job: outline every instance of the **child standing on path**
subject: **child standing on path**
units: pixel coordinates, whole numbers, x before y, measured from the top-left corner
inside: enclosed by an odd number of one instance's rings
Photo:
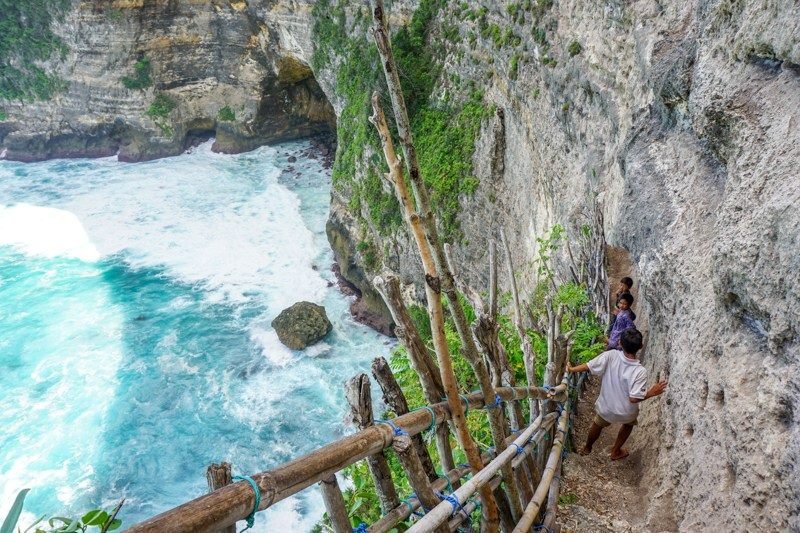
[[[620,300],[623,294],[631,295],[631,289],[633,285],[633,280],[629,277],[622,277],[615,293],[615,306],[611,313],[609,327],[608,325],[607,335],[611,334],[616,318],[620,311],[619,306]],[[636,317],[635,313],[631,310],[632,319],[635,321]]]
[[[619,312],[618,312],[609,336],[607,349],[620,349],[620,338],[623,332],[629,329],[636,329],[634,324],[635,316],[630,309],[634,299],[630,293],[623,293],[620,297],[617,304]]]
[[[608,350],[587,363],[572,367],[568,362],[568,372],[573,373],[587,371],[602,378],[600,394],[595,405],[596,415],[588,434],[586,445],[580,453],[584,455],[591,453],[593,445],[599,437],[603,429],[613,423],[622,424],[610,454],[611,460],[619,460],[628,456],[628,451],[622,448],[637,423],[640,402],[662,394],[667,386],[667,381],[660,381],[647,390],[647,372],[635,356],[642,346],[642,335],[637,329],[628,329],[622,333],[620,339],[622,350]]]

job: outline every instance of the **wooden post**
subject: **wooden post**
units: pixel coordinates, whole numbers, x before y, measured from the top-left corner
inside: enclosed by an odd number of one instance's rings
[[[404,415],[410,411],[405,397],[391,370],[387,361],[382,357],[374,359],[371,367],[373,376],[378,383],[383,393],[384,402],[394,411],[397,416]],[[428,451],[421,434],[417,434],[411,438],[413,448],[420,460],[423,468],[429,480],[433,481],[438,478],[437,474]]]
[[[408,437],[406,432],[394,425],[395,437],[393,441],[393,448],[396,453],[405,472],[411,486],[424,509],[431,509],[439,504],[440,500],[435,494],[430,484],[430,477],[437,478],[434,470],[432,477],[427,473],[413,443],[413,437]],[[399,415],[407,414],[408,410],[406,401],[397,383],[383,359],[383,365],[372,366],[379,383],[386,386],[383,390],[385,399],[390,406],[395,405],[399,406],[402,412],[395,411]],[[367,404],[368,409],[371,414],[371,397],[369,380],[365,374],[361,374],[350,380],[350,383],[358,382],[360,386],[361,404]],[[388,513],[394,506],[383,510],[384,514]],[[449,533],[444,528],[437,528],[444,533]],[[429,456],[428,461],[432,468]],[[424,453],[427,457],[427,449]]]
[[[217,490],[232,483],[232,468],[230,463],[226,462],[223,462],[219,464],[214,463],[209,466],[206,473],[209,491],[210,492]],[[217,533],[236,533],[236,524],[219,529]]]
[[[502,227],[500,233],[505,252],[508,273],[512,294],[512,300],[514,304],[514,320],[518,335],[520,339],[523,352],[523,361],[525,366],[527,382],[529,387],[533,387],[537,386],[536,372],[536,359],[532,344],[525,330],[522,316],[521,307],[509,245]],[[533,399],[529,399],[529,420],[533,420],[539,413],[539,409],[538,402]]]
[[[345,396],[350,407],[352,420],[361,430],[373,425],[374,421],[371,400],[369,377],[365,374],[361,373],[350,379],[345,385]],[[381,451],[367,457],[368,467],[376,489],[381,505],[382,512],[386,513],[398,505],[399,499],[391,476],[391,472],[385,454]]]
[[[373,284],[382,296],[391,313],[396,326],[395,331],[398,338],[406,349],[412,367],[419,378],[425,398],[429,404],[437,403],[445,396],[438,367],[429,355],[428,349],[422,340],[402,298],[399,279],[394,274],[386,274],[382,277],[374,277]],[[450,444],[449,434],[447,424],[437,423],[436,436],[436,444],[442,466],[442,471],[447,472],[453,469],[455,465]]]
[[[352,529],[342,493],[334,474],[320,481],[320,488],[327,513],[335,533],[351,533]]]

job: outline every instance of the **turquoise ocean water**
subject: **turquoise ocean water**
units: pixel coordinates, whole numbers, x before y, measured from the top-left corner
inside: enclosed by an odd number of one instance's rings
[[[205,492],[205,467],[212,462],[229,460],[238,474],[260,471],[309,451],[345,433],[342,382],[368,366],[372,358],[390,351],[388,339],[353,321],[348,312],[349,301],[330,285],[332,256],[324,231],[330,195],[330,174],[319,163],[304,156],[305,142],[296,142],[238,155],[213,154],[207,143],[182,156],[136,164],[122,164],[113,159],[53,161],[29,164],[0,161],[0,515],[4,516],[19,488],[30,487],[25,516],[74,513],[127,498],[120,517],[127,526]],[[298,300],[324,304],[335,329],[324,342],[296,353],[281,345],[269,324],[279,311]],[[258,530],[307,531],[321,515],[321,501],[315,491],[307,491],[260,515]],[[282,172],[291,164],[297,174]]]

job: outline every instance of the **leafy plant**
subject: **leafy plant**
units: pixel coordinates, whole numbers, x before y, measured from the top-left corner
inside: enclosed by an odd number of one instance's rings
[[[223,121],[227,121],[231,122],[236,120],[235,113],[229,106],[225,106],[219,110],[218,115],[218,120]]]
[[[47,72],[36,64],[41,61],[47,61],[57,54],[63,59],[68,50],[65,44],[52,30],[51,26],[53,21],[61,17],[70,5],[70,0],[0,0],[0,80],[0,99],[29,101],[49,99],[53,95],[66,89],[67,83],[56,75]]]
[[[167,95],[163,93],[159,93],[146,111],[146,115],[153,118],[163,118],[168,116],[172,110],[174,110],[177,106],[177,102]]]
[[[26,529],[26,533],[31,530],[35,533],[74,533],[78,532],[85,533],[91,528],[96,528],[101,533],[113,531],[121,527],[122,523],[116,516],[123,504],[124,499],[117,504],[111,513],[101,509],[90,510],[80,518],[54,517],[48,519],[45,526],[39,526],[45,521],[46,517],[42,516]],[[13,533],[23,509],[25,499],[30,489],[23,489],[18,494],[8,514],[0,527],[0,533]]]
[[[583,49],[581,45],[578,41],[572,41],[568,46],[568,52],[571,58],[581,53],[582,49]]]
[[[149,58],[143,57],[134,64],[134,76],[130,77],[126,76],[122,78],[122,84],[129,89],[143,89],[152,86],[153,83],[150,75],[151,69],[151,64]]]
[[[7,112],[4,109],[0,108],[0,122],[7,120],[8,116]]]

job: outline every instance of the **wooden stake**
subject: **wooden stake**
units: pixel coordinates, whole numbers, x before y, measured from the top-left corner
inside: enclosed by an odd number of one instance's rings
[[[410,363],[420,381],[425,398],[429,404],[437,403],[445,396],[438,367],[429,355],[429,351],[422,340],[402,298],[399,279],[394,274],[387,274],[374,278],[373,284],[382,296],[391,313],[396,326],[395,333],[407,351]],[[447,472],[455,467],[447,425],[437,421],[436,428],[436,445],[443,471]]]
[[[536,358],[531,341],[525,330],[522,315],[519,295],[509,246],[503,229],[501,228],[500,233],[505,253],[509,279],[512,293],[512,300],[514,304],[514,321],[517,332],[520,339],[523,352],[523,360],[525,367],[528,386],[537,386],[536,371]],[[539,406],[536,400],[531,399],[529,402],[529,420],[533,420],[539,413]]]
[[[223,462],[219,464],[213,463],[207,469],[207,479],[209,492],[213,492],[216,490],[228,485],[232,483],[232,468],[230,462]],[[218,533],[236,533],[236,524],[218,529]]]
[[[320,482],[320,488],[327,513],[335,533],[351,533],[352,529],[345,504],[343,496],[335,476],[332,474]]]
[[[397,416],[404,415],[410,411],[407,401],[389,366],[388,362],[382,357],[374,359],[371,367],[373,376],[378,383],[383,393],[384,402],[394,411]],[[429,481],[433,481],[438,478],[430,456],[421,434],[417,434],[412,437],[412,444],[413,448],[420,460],[424,471]]]
[[[351,409],[351,416],[355,424],[362,430],[374,425],[374,417],[372,408],[369,379],[366,374],[361,373],[355,376],[345,383],[345,397]],[[383,451],[381,451],[367,457],[368,468],[376,489],[381,505],[382,512],[386,513],[399,504],[399,499],[393,482],[389,465]]]

